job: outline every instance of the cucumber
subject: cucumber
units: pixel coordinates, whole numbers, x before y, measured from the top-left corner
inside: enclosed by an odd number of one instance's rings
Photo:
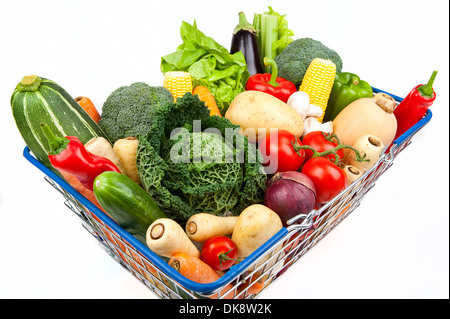
[[[166,214],[162,211],[150,195],[134,181],[125,175],[117,172],[110,171],[106,171],[97,176],[94,182],[93,192],[96,198],[101,206],[112,219],[123,228],[143,243],[146,244],[146,233],[149,226],[156,220],[160,218],[167,218]]]
[[[42,131],[40,126],[43,122],[49,125],[52,131],[59,137],[72,136],[78,137],[83,144],[95,137],[103,137],[108,139],[103,131],[73,98],[61,87],[53,81],[33,75],[23,78],[12,94],[11,99],[12,112],[17,126],[26,144],[37,159],[48,167],[52,168],[48,158],[49,147],[47,139]]]

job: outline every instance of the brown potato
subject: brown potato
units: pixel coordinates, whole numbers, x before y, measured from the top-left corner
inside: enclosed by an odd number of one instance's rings
[[[304,129],[303,121],[300,115],[291,107],[277,98],[269,94],[257,91],[245,91],[237,96],[230,105],[225,115],[232,123],[241,127],[240,133],[248,137],[249,141],[254,143],[269,133],[271,129],[285,130],[293,134],[298,137],[301,137]]]

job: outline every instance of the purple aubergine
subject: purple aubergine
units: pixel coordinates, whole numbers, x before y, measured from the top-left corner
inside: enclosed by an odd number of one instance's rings
[[[294,217],[300,214],[307,214],[314,209],[316,198],[316,189],[311,179],[304,174],[299,172],[282,172],[274,175],[268,182],[264,199],[264,205],[276,212],[284,223]]]
[[[259,74],[264,73],[264,70],[256,36],[257,32],[251,23],[247,22],[244,12],[239,12],[239,25],[235,28],[232,40],[230,52],[232,54],[241,51],[245,58],[247,65],[247,69],[250,75]]]

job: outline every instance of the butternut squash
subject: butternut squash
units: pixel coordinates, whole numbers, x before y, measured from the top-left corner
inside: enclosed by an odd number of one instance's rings
[[[393,111],[396,105],[395,100],[387,94],[379,93],[372,98],[362,98],[353,102],[340,112],[333,122],[334,132],[345,145],[354,145],[357,139],[364,135],[372,135],[376,136],[387,146],[393,142],[397,129],[397,121]],[[349,150],[346,154],[348,157]]]

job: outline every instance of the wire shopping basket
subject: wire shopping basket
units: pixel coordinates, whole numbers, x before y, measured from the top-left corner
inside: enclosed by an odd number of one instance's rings
[[[45,180],[64,196],[64,204],[79,217],[84,228],[92,234],[111,257],[115,260],[160,298],[165,299],[196,299],[203,298],[226,299],[250,299],[256,297],[312,248],[360,205],[362,199],[374,186],[379,177],[392,166],[396,156],[411,144],[412,138],[432,119],[432,113],[429,109],[424,118],[396,140],[390,149],[383,154],[374,166],[332,200],[320,208],[304,215],[299,215],[286,222],[288,226],[283,228],[269,240],[241,262],[233,266],[215,282],[208,284],[202,284],[194,282],[181,275],[162,258],[154,253],[145,245],[121,227],[113,220],[73,188],[63,179],[35,158],[31,153],[29,148],[25,147],[23,154],[27,160],[45,174]],[[402,99],[389,93],[374,88],[375,93],[387,93],[399,103]]]

